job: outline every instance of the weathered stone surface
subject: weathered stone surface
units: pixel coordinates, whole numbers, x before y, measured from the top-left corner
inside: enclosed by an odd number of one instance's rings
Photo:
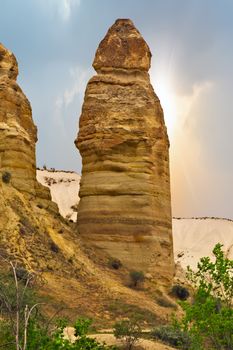
[[[78,228],[81,235],[86,241],[108,252],[110,256],[118,258],[129,268],[139,269],[150,274],[161,283],[167,284],[172,278],[174,270],[172,242],[172,235],[169,166],[169,143],[162,110],[160,102],[151,85],[148,73],[151,54],[148,46],[138,31],[130,20],[117,20],[110,29],[97,50],[93,65],[98,74],[91,78],[87,85],[82,111],[78,136],[75,142],[82,156],[83,165],[79,196],[80,200],[78,211]]]
[[[18,66],[15,56],[0,43],[0,170],[1,174],[6,171],[11,173],[11,184],[21,191],[29,192],[35,194],[35,189],[36,169],[35,162],[35,145],[37,138],[37,129],[33,122],[30,103],[18,85],[16,81],[18,73]]]
[[[150,67],[151,55],[150,49],[145,41],[142,37],[139,32],[135,27],[132,21],[119,19],[115,23],[109,30],[107,34],[100,44],[96,52],[95,58],[93,64],[93,66],[96,71],[110,68],[137,69],[145,71],[148,71]]]
[[[39,184],[36,180],[35,144],[37,140],[37,129],[33,122],[31,106],[27,98],[19,86],[16,81],[18,73],[18,65],[15,56],[0,43],[0,176],[6,172],[11,173],[10,184],[20,191],[34,195],[39,195],[39,197],[48,200],[51,198],[48,190]]]

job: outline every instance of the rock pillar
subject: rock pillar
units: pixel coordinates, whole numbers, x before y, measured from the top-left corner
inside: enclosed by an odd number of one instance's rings
[[[9,173],[11,177],[10,180],[11,184],[20,191],[27,192],[35,195],[36,177],[35,144],[37,140],[37,129],[33,122],[31,107],[29,102],[16,81],[18,73],[18,65],[15,56],[0,43],[0,172],[1,178],[4,173]]]
[[[150,82],[148,71],[150,67],[151,55],[150,49],[130,19],[119,19],[109,30],[97,49],[93,65],[97,74],[90,79],[87,86],[79,126],[79,132],[75,143],[81,154],[83,164],[79,196],[80,200],[78,211],[78,228],[83,239],[108,253],[111,257],[120,259],[124,265],[131,269],[141,270],[145,273],[149,273],[160,283],[168,284],[172,278],[174,270],[172,238],[172,226],[169,171],[169,143],[162,108]]]

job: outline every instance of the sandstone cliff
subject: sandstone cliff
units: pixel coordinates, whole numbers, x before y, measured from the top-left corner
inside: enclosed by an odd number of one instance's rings
[[[87,86],[79,126],[79,132],[75,142],[81,154],[83,163],[79,195],[80,199],[78,210],[78,230],[84,240],[102,249],[112,257],[118,258],[128,268],[141,270],[152,275],[155,281],[166,284],[170,283],[174,272],[172,237],[169,165],[169,143],[162,110],[160,102],[151,85],[148,73],[151,57],[150,49],[134,25],[131,20],[117,20],[98,47],[93,64],[98,74],[91,78]]]
[[[20,190],[35,194],[35,180],[36,176],[35,157],[35,143],[37,139],[37,129],[33,122],[30,104],[28,100],[17,83],[16,80],[18,73],[18,66],[15,56],[0,44],[0,172],[3,173],[6,171],[11,173],[11,183]]]
[[[39,184],[36,180],[36,171],[35,146],[37,139],[37,129],[32,118],[32,112],[30,104],[27,98],[17,83],[18,67],[17,61],[14,55],[0,43],[0,176],[4,178],[8,177],[7,181],[15,188],[21,191],[34,196],[39,195],[39,197],[45,200],[50,200],[50,195],[48,190]]]

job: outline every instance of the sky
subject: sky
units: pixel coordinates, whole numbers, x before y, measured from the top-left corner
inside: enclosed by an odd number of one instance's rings
[[[233,95],[233,0],[227,0],[0,0],[0,42],[16,55],[19,65],[19,73],[18,82],[31,102],[34,121],[38,128],[37,165],[81,172],[81,158],[74,144],[78,129],[78,124],[85,88],[89,78],[94,74],[92,63],[96,49],[109,28],[117,18],[130,18],[149,45],[152,53],[151,81],[163,107],[170,140],[170,161],[172,206],[173,216],[185,217],[200,216],[212,216],[233,218]]]

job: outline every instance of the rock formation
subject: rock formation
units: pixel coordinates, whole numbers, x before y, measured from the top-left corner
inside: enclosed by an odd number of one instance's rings
[[[35,194],[35,180],[36,176],[35,155],[35,143],[37,139],[37,129],[33,122],[30,104],[28,100],[17,83],[16,80],[18,73],[18,66],[15,56],[0,44],[0,173],[9,172],[11,175],[11,183],[20,190]]]
[[[155,303],[150,294],[146,295],[146,290],[139,294],[133,293],[122,285],[122,280],[116,281],[114,273],[103,266],[103,255],[92,251],[95,257],[92,261],[82,249],[83,245],[73,225],[65,220],[54,210],[50,210],[57,207],[49,200],[48,190],[37,184],[35,173],[35,153],[36,131],[32,118],[30,104],[16,82],[17,70],[17,65],[15,57],[1,45],[0,50],[0,273],[8,267],[3,264],[1,257],[5,257],[11,261],[17,261],[19,266],[39,277],[32,283],[43,298],[47,295],[51,303],[45,308],[52,317],[62,305],[66,305],[71,319],[75,318],[78,310],[80,314],[99,319],[102,325],[103,319],[110,323],[117,316],[124,316],[123,311],[119,310],[119,305],[125,305],[133,310],[141,310],[148,321],[157,320],[162,316],[166,319],[169,312]],[[114,306],[112,312],[107,308],[110,304]],[[47,195],[47,199],[43,200]]]
[[[20,191],[34,195],[39,194],[39,196],[45,199],[50,199],[49,191],[41,186],[36,180],[35,144],[37,140],[37,129],[33,122],[31,106],[27,98],[17,83],[18,67],[17,61],[14,55],[0,43],[0,173],[1,179],[5,174],[10,174],[8,179],[13,187]]]
[[[169,143],[161,105],[150,83],[148,71],[150,67],[151,55],[150,49],[132,22],[127,19],[119,19],[109,30],[97,49],[93,65],[97,74],[90,79],[86,89],[84,102],[80,119],[79,132],[75,143],[81,154],[83,163],[79,196],[80,200],[78,211],[78,229],[83,239],[108,253],[111,257],[120,259],[124,265],[131,269],[139,269],[150,275],[160,283],[167,284],[171,281],[174,271],[172,240],[171,208],[169,170]]]

